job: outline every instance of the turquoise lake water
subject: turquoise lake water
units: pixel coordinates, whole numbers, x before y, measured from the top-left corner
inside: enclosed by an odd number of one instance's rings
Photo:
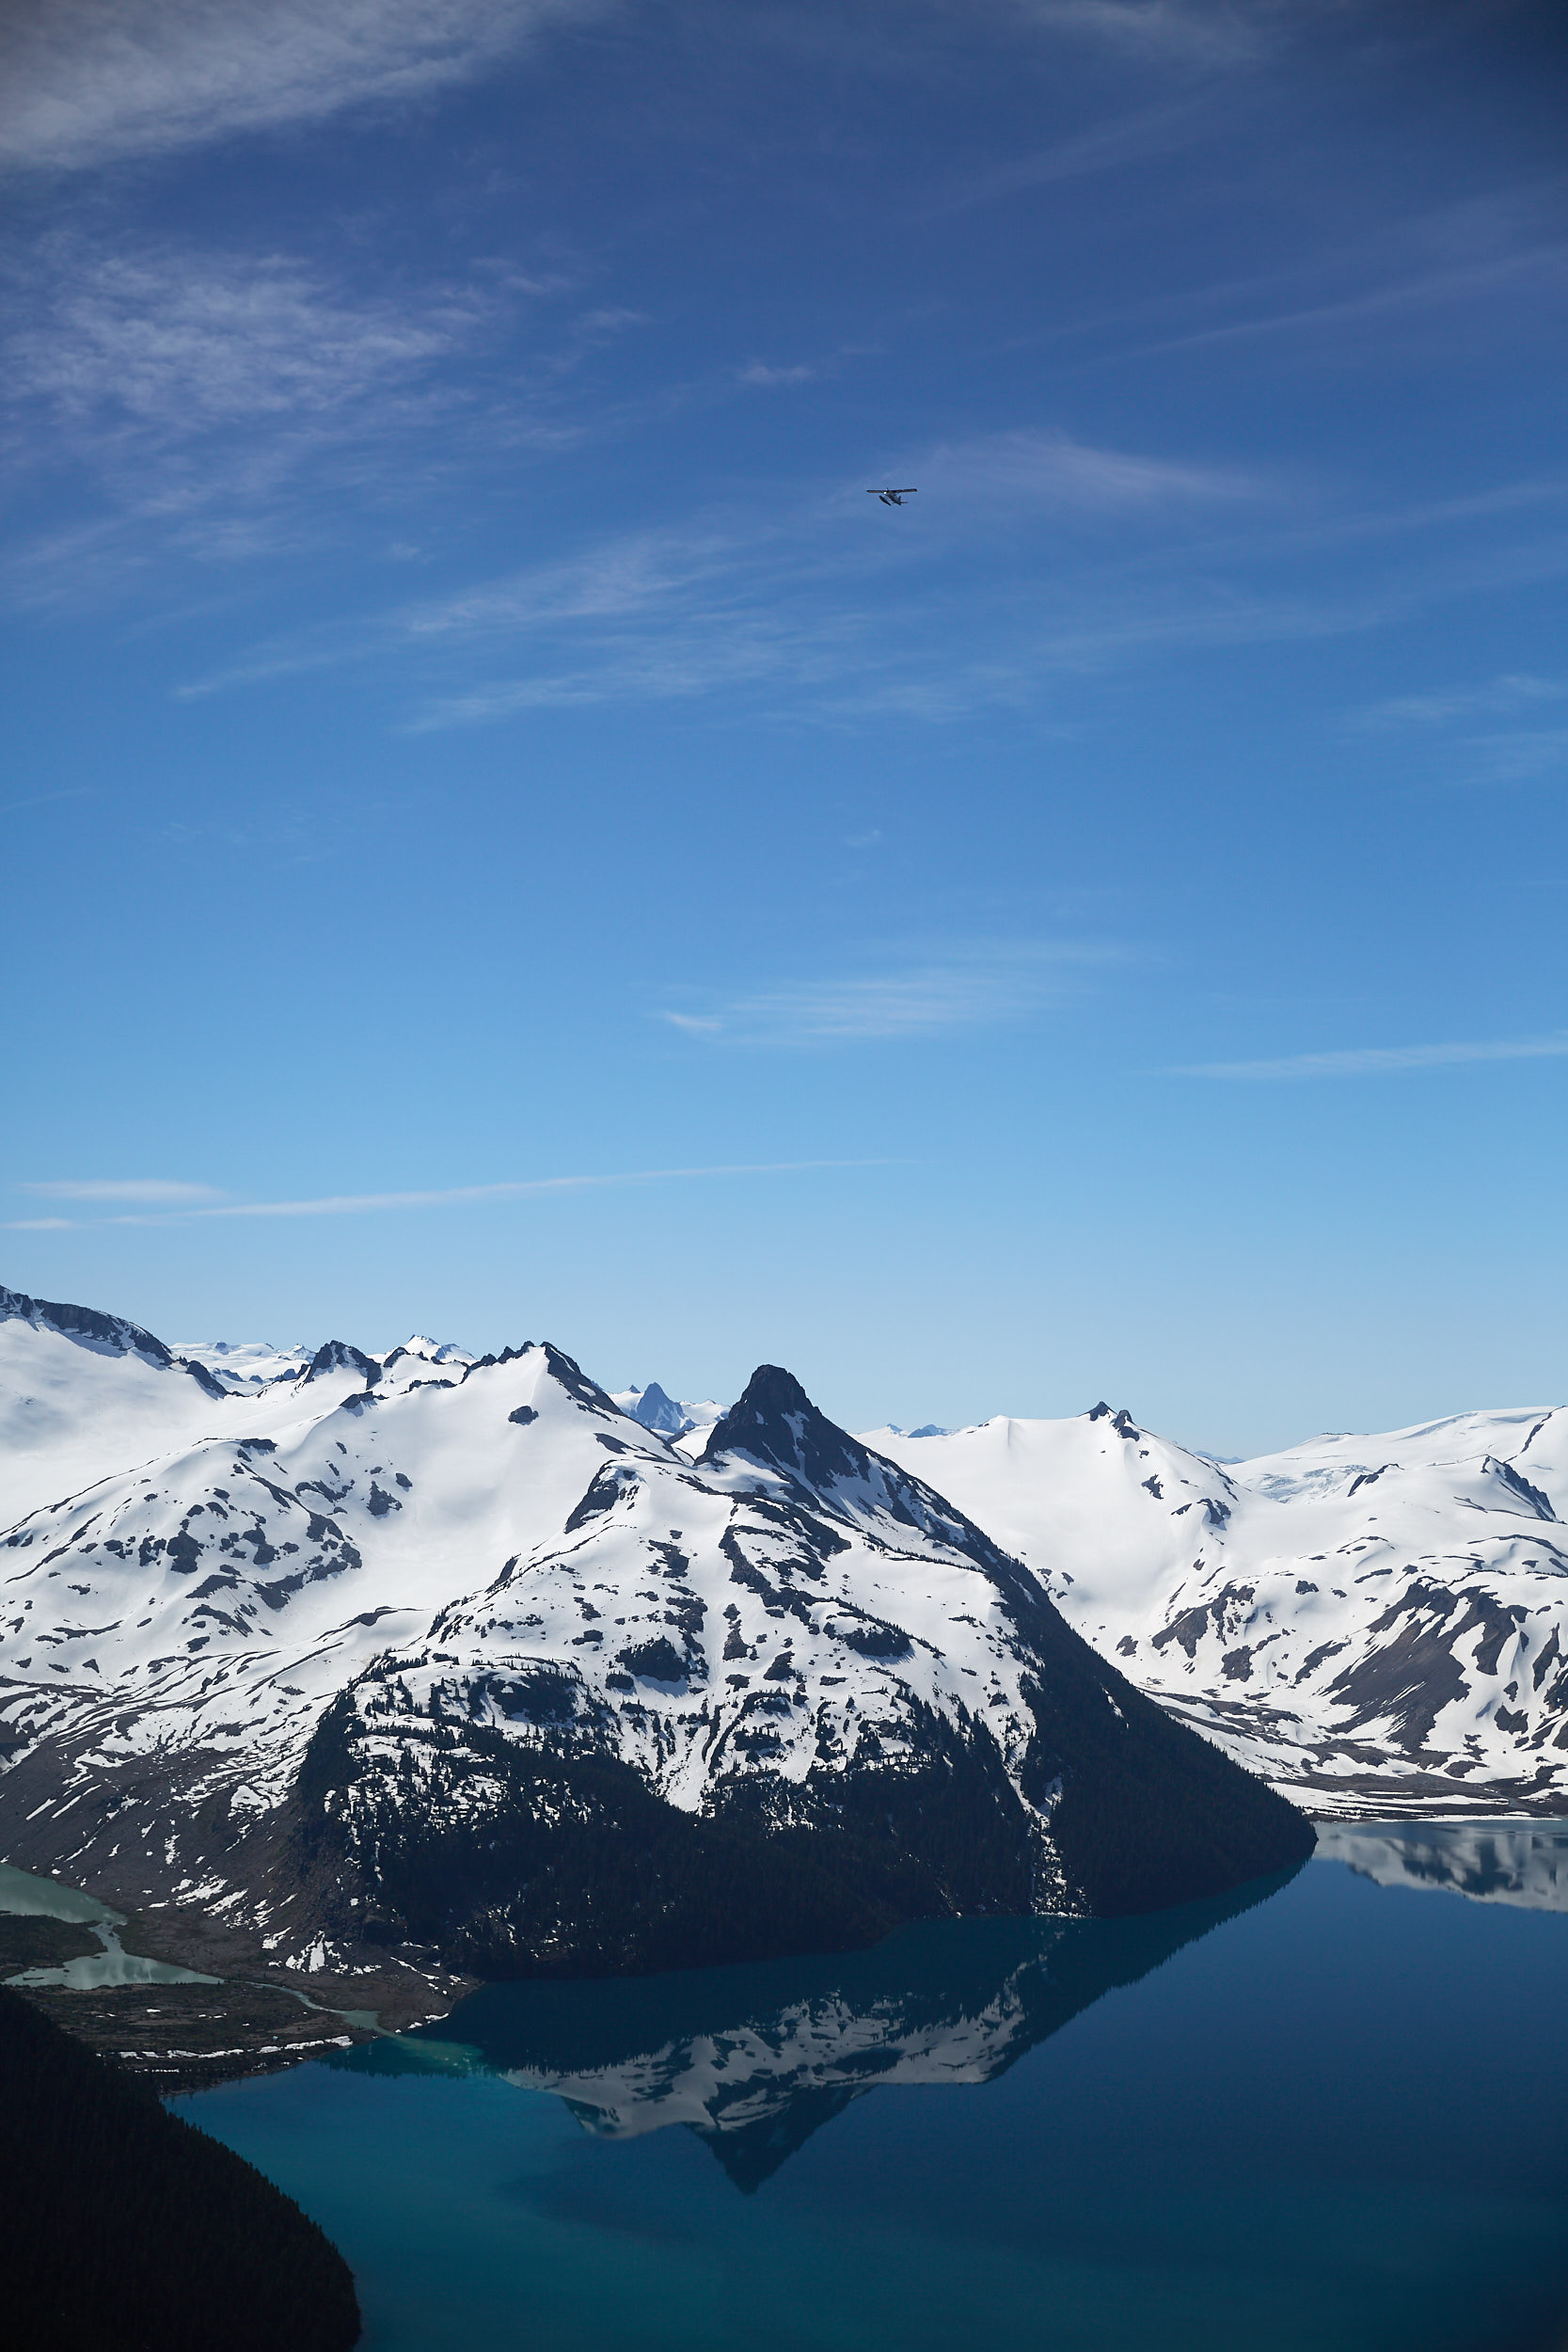
[[[371,2352],[896,2352],[963,2346],[1094,2352],[1553,2352],[1568,2346],[1568,1828],[1513,1828],[1487,1838],[1472,1824],[1458,1832],[1335,1832],[1332,1855],[1236,1899],[1132,1922],[977,1921],[908,1931],[867,1954],[628,1981],[485,1988],[436,2029],[174,2102],[177,2110],[253,2160],[321,2221],[355,2266]]]
[[[52,1918],[88,1927],[99,1936],[101,1950],[55,1966],[41,1966],[24,1971],[2,1980],[14,1985],[56,1987],[76,1991],[143,1984],[215,1983],[221,1979],[170,1964],[123,1952],[117,1931],[126,1923],[122,1916],[97,1899],[50,1879],[0,1863],[0,1915]]]

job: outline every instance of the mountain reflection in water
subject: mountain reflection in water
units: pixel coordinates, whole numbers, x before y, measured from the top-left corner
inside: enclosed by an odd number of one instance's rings
[[[1296,1873],[1286,1872],[1254,1882],[1227,1898],[1121,1921],[1006,1917],[940,1922],[904,1930],[866,1951],[628,1979],[489,1984],[464,2000],[438,2027],[358,2047],[329,2061],[354,2072],[482,2072],[560,2097],[589,2131],[603,2137],[633,2137],[679,2123],[705,2141],[738,2189],[752,2191],[847,2105],[875,2088],[988,2083],[1113,1988],[1132,1984],[1196,1938],[1275,1895]]]
[[[1479,1900],[1568,1913],[1568,1821],[1535,1820],[1506,1821],[1318,1823],[1318,1858],[1341,1861],[1379,1884],[1439,1890]]]

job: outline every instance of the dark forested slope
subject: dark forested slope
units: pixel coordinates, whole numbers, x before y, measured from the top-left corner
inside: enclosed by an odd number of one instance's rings
[[[0,2206],[5,2227],[4,2338],[13,2352],[346,2352],[360,2337],[359,2314],[349,2267],[317,2225],[249,2164],[164,2109],[151,2092],[77,2044],[15,1994],[0,1989]]]

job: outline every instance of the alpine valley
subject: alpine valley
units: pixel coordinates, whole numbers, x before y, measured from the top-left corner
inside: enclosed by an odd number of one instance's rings
[[[548,1343],[478,1358],[418,1339],[380,1359],[334,1342],[309,1357],[245,1347],[175,1351],[123,1319],[0,1291],[0,1852],[135,1911],[200,1915],[292,1970],[378,1973],[397,1964],[488,1976],[611,1974],[868,1944],[904,1921],[980,1913],[1121,1915],[1218,1895],[1305,1858],[1314,1835],[1299,1811],[1138,1690],[1064,1621],[1041,1578],[915,1473],[828,1422],[787,1372],[764,1366],[723,1415],[639,1390],[619,1404]]]

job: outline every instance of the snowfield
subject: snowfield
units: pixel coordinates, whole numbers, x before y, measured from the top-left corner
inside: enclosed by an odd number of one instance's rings
[[[1223,1468],[1156,1437],[1103,1406],[1069,1421],[995,1419],[952,1435],[917,1438],[875,1430],[863,1440],[934,1486],[1037,1574],[1070,1622],[1154,1698],[1221,1742],[1238,1759],[1322,1813],[1568,1812],[1568,1412],[1544,1407],[1473,1412],[1380,1436],[1324,1436],[1281,1453]]]

